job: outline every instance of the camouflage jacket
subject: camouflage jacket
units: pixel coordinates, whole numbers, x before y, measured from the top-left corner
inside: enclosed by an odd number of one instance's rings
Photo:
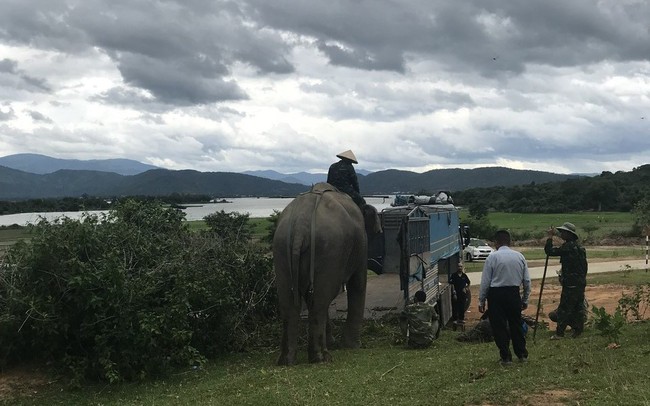
[[[582,287],[586,286],[586,276],[588,269],[586,254],[586,250],[576,241],[566,241],[559,247],[553,247],[552,241],[549,237],[546,242],[545,247],[545,253],[549,256],[559,256],[561,265],[561,282],[562,286],[571,287]]]
[[[412,347],[425,347],[431,344],[434,339],[437,328],[438,316],[433,306],[425,303],[414,303],[407,306],[402,312],[400,316],[400,326],[403,336],[407,338],[408,345]]]

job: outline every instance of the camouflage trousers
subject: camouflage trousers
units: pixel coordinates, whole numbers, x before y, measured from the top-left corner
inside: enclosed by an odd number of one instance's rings
[[[559,305],[555,315],[557,324],[556,331],[556,335],[563,336],[567,326],[570,326],[574,335],[579,335],[583,331],[587,313],[585,306],[585,287],[563,287]]]

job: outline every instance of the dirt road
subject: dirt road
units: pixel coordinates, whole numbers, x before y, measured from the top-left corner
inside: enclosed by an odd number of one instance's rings
[[[400,310],[403,306],[403,293],[400,289],[398,274],[369,275],[367,289],[365,319],[377,318],[387,313]],[[614,310],[622,293],[630,293],[631,289],[621,287],[617,285],[600,285],[596,286],[587,286],[586,295],[590,305],[603,306],[609,311]],[[560,287],[552,282],[558,281],[556,271],[560,269],[558,259],[550,259],[547,271],[547,284],[544,289],[542,307],[540,318],[545,319],[547,312],[556,308],[559,301]],[[613,261],[589,261],[589,274],[608,272],[621,272],[628,269],[647,269],[644,259],[629,259]],[[539,295],[540,284],[544,269],[543,265],[530,268],[532,283],[528,309],[524,314],[535,316]],[[473,301],[466,315],[466,320],[468,325],[474,324],[480,317],[476,309],[478,305],[477,301],[481,277],[481,272],[473,272],[468,274],[472,284],[471,288]],[[346,294],[342,292],[332,303],[330,307],[330,318],[344,318],[347,310],[347,301]]]

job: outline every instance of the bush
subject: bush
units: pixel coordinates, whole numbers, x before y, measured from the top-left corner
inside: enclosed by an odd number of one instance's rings
[[[469,217],[468,219],[464,221],[465,225],[469,226],[470,234],[473,237],[487,239],[492,239],[498,228],[490,223],[487,217],[483,217],[479,219],[473,217]]]
[[[260,327],[254,323],[274,317],[275,313],[275,297],[269,293],[273,278],[271,260],[248,241],[231,239],[235,232],[222,235],[211,232],[193,234],[188,230],[181,211],[164,207],[161,203],[126,201],[120,203],[106,215],[85,215],[80,220],[60,219],[52,222],[42,219],[32,228],[30,242],[20,241],[8,251],[0,283],[0,359],[4,363],[33,359],[52,362],[70,370],[74,383],[89,377],[114,382],[164,374],[177,367],[202,364],[206,355],[241,348],[250,342],[250,332]]]
[[[632,320],[637,321],[644,320],[646,312],[650,306],[650,284],[643,285],[636,285],[633,294],[623,294],[619,300],[617,309],[623,314],[626,319],[632,318]]]
[[[626,322],[625,317],[618,308],[612,316],[606,311],[604,307],[600,307],[592,306],[593,322],[594,327],[599,331],[602,336],[606,337],[614,343],[618,343],[621,330]]]

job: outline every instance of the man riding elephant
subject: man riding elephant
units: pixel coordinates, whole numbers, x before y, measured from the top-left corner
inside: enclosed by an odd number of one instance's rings
[[[368,204],[360,209],[349,196],[326,183],[318,183],[309,191],[298,196],[284,209],[279,218],[273,242],[273,256],[280,311],[283,322],[283,332],[278,365],[288,365],[296,363],[297,346],[300,317],[303,304],[307,307],[309,315],[308,354],[310,362],[319,362],[332,360],[326,346],[333,341],[328,314],[330,304],[340,291],[342,284],[346,284],[347,291],[348,313],[343,333],[343,345],[352,348],[359,347],[360,329],[364,314],[367,277],[367,235],[382,232],[376,209]]]
[[[359,163],[351,150],[347,150],[336,155],[341,160],[329,166],[327,182],[335,187],[340,191],[349,195],[360,208],[366,203],[360,192],[359,184],[356,172],[352,165]]]

